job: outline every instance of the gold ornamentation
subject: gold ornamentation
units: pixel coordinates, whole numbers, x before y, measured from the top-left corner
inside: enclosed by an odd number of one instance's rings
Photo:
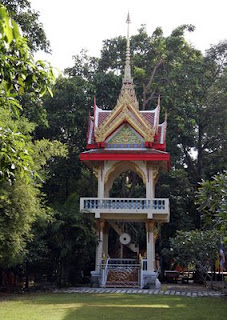
[[[160,226],[158,222],[155,222],[154,224],[153,231],[154,241],[156,242],[157,239],[160,231]]]
[[[153,232],[154,222],[155,221],[148,221],[150,220],[146,221],[145,225],[146,229],[146,232]]]
[[[159,171],[160,166],[159,168],[159,166],[155,166],[149,163],[148,162],[147,167],[148,171],[150,169],[152,169],[152,176],[154,181],[156,181],[158,177]]]
[[[157,166],[153,166],[152,168],[153,180],[157,180],[155,179],[158,177],[159,171],[159,167]]]
[[[146,221],[146,225],[145,223],[146,228],[146,232],[153,232],[153,237],[155,243],[157,239],[159,234],[160,228],[160,226],[158,222],[154,221]]]
[[[103,232],[103,231],[105,224],[105,220],[103,219],[99,219],[97,222],[97,227],[99,231],[99,232]]]
[[[144,141],[138,137],[128,125],[124,125],[115,135],[108,140],[108,144],[140,144]]]
[[[95,131],[95,136],[96,142],[102,142],[112,133],[124,122],[128,123],[146,140],[144,141],[153,142],[155,133],[155,128],[151,127],[149,123],[139,111],[129,98],[129,95],[127,95],[119,100],[117,105],[111,113]]]

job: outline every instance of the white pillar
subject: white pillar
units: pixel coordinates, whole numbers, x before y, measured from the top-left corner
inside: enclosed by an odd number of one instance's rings
[[[103,175],[104,175],[103,165],[100,165],[98,169],[98,198],[104,198],[104,179]]]
[[[146,197],[147,199],[151,199],[155,198],[155,183],[158,175],[159,169],[159,167],[157,166],[152,166],[151,164],[147,163],[147,173],[146,190]]]
[[[155,253],[154,238],[153,227],[154,223],[151,221],[147,221],[146,224],[147,245],[147,271],[154,272],[155,266]]]
[[[147,171],[146,188],[146,198],[149,199],[153,199],[154,197],[154,183],[153,174],[153,170],[151,166],[147,165]]]
[[[101,262],[102,262],[103,244],[103,236],[104,222],[105,221],[100,219],[97,224],[97,231],[98,243],[96,247],[96,266],[95,270],[98,271],[99,271]]]

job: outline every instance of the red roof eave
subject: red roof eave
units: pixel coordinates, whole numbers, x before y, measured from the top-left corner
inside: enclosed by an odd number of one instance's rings
[[[80,156],[80,160],[83,161],[95,161],[114,160],[123,161],[132,160],[143,161],[141,160],[152,161],[165,161],[170,162],[170,156],[168,153],[162,154],[156,154],[130,153],[125,154],[117,153],[113,153],[108,153],[107,154],[103,153],[99,153],[95,154],[91,153],[81,153]]]

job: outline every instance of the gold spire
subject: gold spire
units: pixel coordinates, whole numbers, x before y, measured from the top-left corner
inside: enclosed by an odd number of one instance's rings
[[[127,96],[136,107],[137,108],[139,108],[137,99],[135,93],[133,81],[133,79],[131,75],[130,53],[130,42],[129,29],[129,25],[131,22],[129,13],[128,13],[126,22],[128,26],[127,27],[127,38],[126,55],[126,59],[125,64],[123,81],[121,91],[119,98],[119,102]]]
[[[130,57],[130,44],[129,29],[129,25],[131,22],[129,12],[128,13],[126,22],[128,26],[127,27],[127,38],[126,55],[126,59],[124,73],[124,82],[132,82],[131,72]]]
[[[125,65],[124,82],[126,81],[128,82],[132,82],[131,70],[130,59],[130,46],[129,29],[129,25],[131,22],[129,14],[129,11],[128,14],[126,22],[128,24],[127,33],[127,39],[126,54]]]

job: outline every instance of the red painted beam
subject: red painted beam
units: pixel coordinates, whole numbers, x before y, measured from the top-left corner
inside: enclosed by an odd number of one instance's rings
[[[140,161],[138,160],[155,161],[170,161],[170,155],[168,154],[153,154],[139,153],[135,154],[129,153],[125,154],[113,153],[104,154],[106,153],[96,153],[98,154],[92,153],[81,153],[80,156],[80,160],[85,161],[98,161],[111,160],[126,161],[131,160],[135,160]]]

